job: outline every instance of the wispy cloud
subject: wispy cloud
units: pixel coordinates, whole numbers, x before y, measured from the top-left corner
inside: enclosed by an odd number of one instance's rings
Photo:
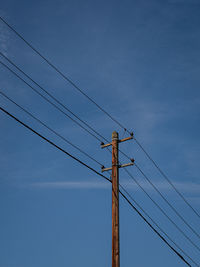
[[[173,184],[179,191],[187,193],[191,193],[195,194],[196,193],[200,193],[200,184],[194,183],[187,183],[175,182],[177,183],[173,183]],[[154,182],[154,184],[159,190],[163,191],[167,191],[167,193],[169,193],[174,192],[173,188],[169,185],[171,184],[160,182]],[[154,190],[152,186],[147,182],[140,182],[140,184],[145,190],[152,191]],[[138,190],[138,186],[136,184],[129,182],[125,183],[123,184],[125,184],[127,188],[134,190]]]
[[[88,182],[90,181],[82,182],[74,182],[69,181],[65,182],[43,182],[35,183],[31,184],[32,187],[39,188],[44,188],[61,189],[106,189],[110,187],[109,184],[101,182]]]
[[[109,184],[105,182],[99,182],[93,181],[95,182],[88,181],[74,182],[70,181],[62,182],[64,181],[60,182],[44,182],[32,183],[31,186],[35,188],[39,188],[60,189],[110,189],[110,184]],[[200,184],[192,183],[177,183],[177,182],[173,184],[182,192],[193,194],[195,194],[200,193]],[[171,186],[167,183],[158,182],[154,182],[154,184],[158,189],[166,192],[169,193],[173,192],[173,190]],[[133,191],[138,190],[138,186],[134,183],[133,182],[125,181],[122,185],[127,189]],[[149,183],[145,182],[140,182],[140,184],[145,190],[152,191],[154,190],[152,186]]]

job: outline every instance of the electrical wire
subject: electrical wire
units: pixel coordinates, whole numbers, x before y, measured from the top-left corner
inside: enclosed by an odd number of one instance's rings
[[[66,142],[88,157],[101,166],[103,166],[103,164],[102,164],[75,145],[59,134],[44,123],[39,119],[37,118],[32,114],[24,108],[18,104],[4,93],[1,91],[0,90],[0,94],[6,98],[8,100],[14,104],[26,113],[31,117],[41,124],[46,128],[52,132]],[[131,196],[125,189],[121,184],[120,186],[132,200],[143,212],[147,216],[151,219],[151,220],[159,229],[161,231],[167,236],[170,241],[174,243],[178,249],[182,251],[183,254],[189,258],[190,258],[191,261],[193,261],[181,248],[164,232],[163,231],[156,223],[143,209]]]
[[[200,266],[183,250],[181,248],[174,240],[172,240],[170,236],[158,225],[155,221],[141,206],[131,195],[120,183],[119,186],[134,203],[145,215],[147,217],[151,220],[151,221],[160,231],[161,232],[178,248],[183,254],[187,257],[197,266]]]
[[[44,92],[56,102],[60,105],[71,114],[80,121],[91,130],[96,134],[95,136],[93,133],[92,133],[87,129],[84,127],[70,116],[68,115],[60,109],[54,104],[53,105],[55,107],[61,112],[63,113],[70,119],[80,127],[83,129],[97,140],[101,142],[103,145],[102,139],[109,143],[109,140],[107,139],[96,131],[96,130],[78,116],[68,108],[54,96],[51,94],[28,75],[12,61],[1,52],[0,53],[1,57],[2,56],[11,64],[31,81],[36,85]],[[50,101],[42,95],[39,91],[34,88],[27,82],[22,78],[15,72],[5,64],[1,61],[0,60],[0,64],[1,64],[6,68],[13,74],[23,82],[27,85],[44,99],[52,105],[52,103],[51,101]],[[123,152],[124,151],[119,150],[121,153],[122,154],[131,161],[132,159]],[[101,139],[96,136],[97,134],[100,138],[103,138]]]
[[[0,90],[0,94],[6,98],[8,100],[14,104],[30,116],[45,127],[56,135],[69,144],[78,150],[92,160],[98,164],[102,167],[104,165],[102,164],[88,154],[78,147],[70,142],[66,138],[59,134],[36,117],[24,108],[18,104],[4,93],[1,91]],[[147,194],[148,198],[149,196],[150,198],[156,206],[160,209],[160,205],[159,207],[156,202],[151,198],[149,194]],[[168,217],[166,213],[164,211],[164,215],[172,222],[172,220]],[[136,184],[140,186],[141,189],[141,187],[139,183]],[[144,189],[143,192],[144,190],[146,194],[146,192]],[[161,211],[163,212],[162,208]],[[135,182],[135,179],[134,180]]]
[[[7,66],[7,65],[0,61],[0,65],[1,64],[17,77],[27,85],[34,91],[38,94],[49,103],[55,107],[57,109],[63,113],[74,122],[80,127],[86,131],[91,135],[97,139],[97,140],[101,140],[99,138],[94,135],[79,123],[70,116],[51,101],[43,95],[36,89],[33,87],[27,82],[22,78],[15,72]],[[177,225],[177,229],[183,233],[183,234],[190,242],[192,244],[200,251],[200,248],[192,242],[192,240],[184,234],[184,233]],[[107,150],[110,152],[112,152],[109,149]],[[124,154],[128,157],[126,154],[121,151]],[[170,218],[171,222],[174,222],[171,220]],[[195,231],[196,230],[192,231],[195,232]]]
[[[136,168],[139,170],[139,171],[145,178],[148,182],[155,190],[160,196],[168,205],[180,219],[184,222],[195,235],[200,239],[200,235],[190,226],[187,222],[180,214],[170,203],[158,189],[154,184],[154,183],[151,182],[150,178],[148,178],[148,176],[143,172],[139,166],[135,163]],[[200,249],[198,246],[198,250],[200,251]]]
[[[167,198],[163,198],[170,206],[176,213],[186,224],[193,232],[194,233],[200,238],[200,236],[198,234],[185,220],[172,206],[166,199]],[[7,66],[2,62],[0,62],[3,66],[7,67],[10,71],[23,81],[33,89],[33,87],[31,86],[24,80],[20,77]],[[85,124],[85,122],[83,121],[68,109],[67,108],[68,112],[70,112],[71,113],[83,123]],[[54,100],[58,102],[55,98],[40,86],[38,86],[42,89],[49,95],[54,98]],[[77,124],[89,133],[92,134],[87,129],[82,126],[83,125]],[[13,64],[6,56],[1,53],[1,55],[5,58],[12,64]],[[88,127],[94,131],[95,131],[95,133],[99,135],[96,131],[87,124],[86,123],[87,127]],[[126,154],[121,151],[120,151],[121,153],[130,159]],[[34,82],[34,81],[23,72],[26,76]],[[77,122],[67,115],[67,116],[75,122],[77,123]],[[59,104],[60,104],[66,108],[60,101]],[[126,132],[127,130],[127,129],[122,126],[123,127]],[[50,101],[46,99],[47,101],[52,104],[52,102],[49,102]],[[99,141],[102,141],[96,137]],[[161,196],[162,194],[158,191]],[[104,138],[103,136],[104,140],[108,141]],[[15,65],[15,67],[19,68]],[[44,96],[40,94],[40,95],[44,97]],[[85,95],[84,91],[83,94]],[[106,113],[108,112],[105,113],[108,115],[110,115]],[[93,133],[92,136],[94,136]],[[200,250],[198,247],[199,251],[200,251]],[[98,104],[97,106],[99,107]],[[88,99],[90,99],[89,97]]]
[[[107,115],[121,127],[126,131],[128,130],[120,124],[119,124],[117,120],[116,120],[111,116],[94,101],[78,87],[68,78],[63,74],[51,63],[45,58],[31,45],[20,35],[9,25],[8,24],[7,22],[0,17],[1,20],[11,29],[24,41],[39,55],[51,66],[59,73],[69,82],[78,90],[91,101]]]
[[[57,145],[42,135],[26,124],[10,113],[4,109],[5,108],[0,107],[0,110],[16,121],[23,126],[50,144],[59,150],[79,163],[95,173],[111,183],[110,179],[100,173],[93,168],[82,161],[68,152]],[[187,260],[175,249],[169,243],[150,223],[148,221],[141,213],[130,201],[121,191],[119,191],[122,196],[129,204],[139,215],[150,227],[168,246],[177,256],[189,266],[191,266]]]
[[[98,104],[90,97],[79,87],[70,79],[64,74],[52,63],[51,63],[49,59],[48,59],[44,56],[31,44],[16,30],[6,21],[0,16],[0,20],[22,40],[37,54],[50,66],[58,73],[76,89],[105,114],[113,121],[119,126],[130,134],[133,134],[117,120],[112,116],[104,109]],[[185,198],[179,191],[175,186],[169,179],[166,175],[155,162],[146,151],[142,146],[137,140],[135,137],[136,142],[146,155],[151,161],[154,165],[159,171],[164,178],[168,181],[173,188],[187,205],[191,208],[194,213],[200,218],[200,215]]]
[[[0,94],[12,103],[16,105],[16,106],[22,110],[31,117],[42,125],[50,131],[54,133],[55,135],[59,137],[64,141],[73,147],[86,156],[102,167],[103,165],[93,157],[91,156],[87,153],[77,146],[75,145],[67,139],[57,132],[48,126],[46,124],[36,117],[31,113],[20,105],[18,104],[4,93],[5,92],[0,91]]]
[[[50,66],[67,81],[77,90],[83,95],[91,102],[97,107],[104,113],[112,120],[119,125],[123,129],[131,134],[126,128],[113,117],[105,110],[99,105],[90,97],[78,86],[69,78],[62,72],[48,59],[44,56],[31,44],[20,34],[10,25],[0,16],[0,20],[10,28],[18,37],[22,40],[37,54]]]
[[[199,251],[200,251],[200,249],[181,229],[168,215],[161,206],[157,204],[157,203],[149,194],[131,173],[125,168],[126,169],[124,169],[131,178],[140,188],[145,194],[154,204],[161,212],[174,226],[192,245]]]
[[[198,247],[181,229],[167,214],[153,199],[146,191],[143,187],[133,176],[125,167],[124,170],[130,177],[142,190],[148,197],[157,207],[166,217],[177,229],[181,234],[183,234],[186,239],[199,251],[200,251],[199,245]],[[141,173],[145,178],[151,185],[159,194],[162,198],[175,213],[187,226],[200,240],[200,236],[190,225],[180,214],[170,203],[164,196],[150,180],[139,167],[134,160],[134,164],[136,167]],[[112,154],[112,152],[107,148],[110,153]],[[121,165],[121,163],[119,160],[119,164]]]
[[[183,257],[179,252],[172,247],[160,233],[151,225],[148,221],[136,208],[121,191],[119,191],[122,196],[131,206],[140,216],[150,227],[164,242],[168,244],[168,245],[182,260],[189,266],[191,266]],[[198,267],[200,265],[198,265],[195,263]]]
[[[152,158],[148,152],[147,154],[147,152],[137,139],[134,136],[134,140],[135,140],[137,144],[145,154],[147,157],[153,164],[158,170],[160,173],[171,186],[182,199],[187,205],[190,209],[191,208],[194,213],[200,218],[200,215],[199,214],[191,205],[179,191],[176,187],[170,180],[168,177],[161,169]]]
[[[61,106],[72,115],[77,119],[91,130],[97,135],[103,139],[103,140],[107,141],[103,136],[96,131],[96,130],[83,120],[77,115],[73,112],[64,104],[60,101],[52,94],[48,92],[48,91],[32,78],[27,74],[18,66],[11,60],[1,52],[0,51],[0,55],[16,68],[19,71],[32,82],[37,86],[50,97],[57,103]],[[101,139],[97,139],[97,140],[102,141]]]
[[[24,83],[33,90],[36,94],[40,95],[43,99],[53,106],[63,114],[75,123],[84,130],[96,139],[101,142],[101,139],[100,139],[92,133],[78,122],[65,112],[50,100],[39,92],[39,91],[32,86],[22,78],[15,72],[11,69],[5,64],[1,61],[0,60],[0,64],[6,68],[13,74],[17,77]]]
[[[78,162],[82,165],[89,169],[98,175],[102,177],[108,181],[110,182],[110,179],[100,173],[93,168],[82,161],[57,145],[53,142],[49,140],[49,139],[45,137],[41,134],[26,124],[20,120],[15,116],[10,113],[0,106],[0,110],[16,121],[23,126],[28,129],[35,134],[53,146],[73,159]]]
[[[95,159],[89,155],[81,149],[75,145],[73,144],[65,138],[52,129],[40,120],[37,118],[32,114],[24,108],[18,104],[10,98],[4,93],[1,91],[0,90],[0,94],[6,98],[8,100],[14,104],[26,113],[31,117],[41,124],[49,130],[55,134],[63,140],[72,146],[85,155],[94,161],[101,166],[104,165],[100,163]],[[151,219],[151,220],[159,229],[161,231],[165,234],[169,240],[175,244],[178,249],[194,263],[195,263],[178,245],[164,232],[163,231],[143,209],[131,196],[125,189],[121,184],[120,186],[132,200],[143,212],[147,216]]]
[[[101,166],[103,166],[103,164],[102,164],[88,154],[78,147],[66,139],[66,138],[59,134],[44,123],[39,119],[32,114],[24,108],[18,104],[4,93],[5,92],[0,91],[0,94],[3,96],[8,100],[14,104],[22,110],[31,117],[41,124],[46,128],[52,132],[66,142],[75,148],[82,153],[95,162]],[[126,190],[123,187],[124,191]],[[137,205],[139,205],[138,203]],[[140,208],[141,210],[141,207]]]

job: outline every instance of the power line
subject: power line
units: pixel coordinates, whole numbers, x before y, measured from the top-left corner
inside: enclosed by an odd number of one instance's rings
[[[18,104],[4,93],[5,92],[0,91],[0,94],[3,96],[8,100],[14,104],[26,113],[31,117],[41,124],[46,128],[52,132],[66,142],[75,148],[82,153],[95,162],[101,166],[103,166],[103,164],[102,164],[88,154],[78,147],[66,139],[66,138],[59,134],[54,130],[48,126],[39,119],[32,114],[24,108]]]
[[[184,222],[195,235],[200,239],[200,235],[190,226],[187,222],[180,214],[170,203],[158,189],[154,184],[154,183],[151,182],[150,178],[148,178],[148,176],[143,172],[139,166],[135,163],[136,168],[139,170],[139,171],[145,178],[148,182],[156,191],[160,196],[168,205],[180,219]],[[200,249],[198,246],[198,250],[200,251]]]
[[[126,131],[128,130],[120,124],[118,124],[120,123],[111,116],[94,101],[78,87],[68,78],[63,74],[51,63],[44,57],[31,45],[20,35],[7,23],[0,17],[1,20],[10,28],[24,41],[39,55],[51,66],[59,73],[69,82],[78,90],[91,101],[107,115],[121,127],[124,128],[125,132]]]
[[[49,100],[40,93],[39,92],[39,91],[34,88],[27,82],[5,64],[1,61],[0,60],[0,64],[1,64],[6,68],[13,74],[23,82],[27,85],[44,99],[56,108],[61,112],[63,113],[76,124],[87,132],[97,140],[101,142],[103,144],[102,140],[96,136],[97,135],[100,137],[107,142],[109,142],[109,140],[104,137],[104,136],[100,134],[92,127],[73,112],[68,108],[54,96],[51,94],[28,75],[12,61],[2,53],[0,51],[0,55],[2,56],[18,70],[29,79],[56,102],[60,105],[71,114],[80,121],[86,126],[94,132],[96,135],[94,135],[94,134],[84,127],[70,116],[64,112]],[[123,152],[124,151],[119,150],[121,154],[125,155],[124,156],[130,160],[132,159]]]
[[[52,63],[44,56],[31,44],[19,33],[7,22],[0,16],[0,20],[22,40],[37,54],[50,66],[58,73],[76,89],[105,114],[119,126],[130,134],[133,134],[125,128],[121,123],[112,116],[104,109],[98,104],[90,97],[79,87],[70,79],[64,74]],[[200,215],[185,198],[179,191],[175,186],[164,173],[153,160],[150,156],[142,146],[135,138],[135,140],[136,142],[146,155],[151,161],[161,174],[170,184],[182,199],[193,211],[200,219]]]
[[[187,254],[186,253],[186,252],[182,250],[180,246],[172,240],[170,236],[158,225],[155,221],[141,206],[131,195],[120,183],[119,185],[120,189],[121,187],[122,189],[134,203],[135,205],[139,207],[140,210],[144,213],[146,217],[148,217],[157,228],[172,242],[183,254],[187,257],[197,266],[200,266]]]
[[[181,229],[167,214],[157,203],[157,202],[153,200],[153,199],[146,191],[143,187],[133,176],[126,168],[124,170],[130,177],[142,190],[148,197],[157,207],[167,218],[179,231],[180,233],[184,235],[184,236],[196,249],[200,251],[200,248],[184,233]],[[181,215],[170,203],[164,196],[150,180],[139,167],[134,160],[134,164],[136,167],[141,173],[145,178],[159,194],[162,198],[175,213],[188,227],[200,240],[200,236],[194,229]],[[107,148],[110,153],[112,153],[108,148]],[[121,165],[121,162],[118,163]]]
[[[131,206],[140,216],[151,228],[165,243],[167,243],[168,246],[183,260],[187,265],[191,267],[191,266],[183,257],[179,252],[172,247],[160,233],[151,225],[148,221],[136,208],[121,191],[119,191],[122,196]],[[195,263],[198,267],[200,265],[198,265]]]
[[[92,133],[78,122],[65,112],[50,100],[39,92],[39,91],[32,86],[22,78],[15,72],[11,69],[5,64],[1,61],[0,60],[0,64],[1,64],[17,77],[28,86],[36,93],[39,95],[46,101],[53,106],[67,117],[75,123],[80,127],[83,129],[96,139],[101,142],[101,139],[100,139]]]
[[[46,124],[36,117],[31,113],[20,105],[18,104],[4,93],[5,92],[0,91],[0,94],[3,96],[12,103],[14,104],[35,120],[45,127],[46,128],[52,132],[57,136],[59,137],[64,141],[69,144],[83,154],[89,158],[102,167],[103,165],[93,157],[91,156],[87,153],[71,142],[60,134],[48,126]]]
[[[186,224],[193,232],[194,233],[200,238],[200,237],[198,234],[185,220],[172,206],[166,199],[167,198],[163,198],[170,206],[175,212]],[[72,114],[88,127],[94,131],[95,133],[99,135],[96,131],[83,121],[73,113],[67,108],[68,112],[72,113]],[[6,67],[14,74],[28,85],[33,89],[33,87],[32,87],[15,73],[3,63],[1,61],[0,63]],[[99,139],[86,129],[81,125],[77,123],[77,122],[67,115],[67,116],[75,122],[81,127],[93,136],[100,141],[100,139]],[[41,89],[42,89],[56,101],[58,102],[57,99],[47,92],[47,91],[37,84]],[[5,58],[12,64],[13,64],[10,60],[1,53],[1,55]],[[33,47],[29,45],[29,43],[24,40],[26,39],[23,39],[30,47],[34,49],[34,51],[39,52],[33,48]],[[39,53],[40,57],[41,55],[45,61],[47,61],[48,64],[51,63],[47,60]],[[120,152],[128,158],[131,159],[126,154],[121,151]],[[81,89],[81,91],[84,95],[88,97],[89,100],[91,100],[90,96],[89,98]],[[26,76],[34,82],[33,79],[32,79],[23,72]],[[60,104],[66,108],[63,104],[59,102],[59,104]],[[105,138],[100,135],[103,139],[107,141]],[[99,105],[97,105],[97,106],[103,111]],[[50,101],[46,99],[47,101],[52,104],[52,102],[49,102]],[[14,64],[16,68],[20,69],[19,68]],[[125,132],[126,130],[127,129],[122,126],[124,128]],[[44,96],[40,94],[43,98],[44,98]],[[93,102],[93,99],[92,102],[96,104],[96,102]],[[162,194],[158,191],[161,196]],[[108,115],[109,115],[107,112],[105,113]],[[21,38],[22,38],[21,34],[20,37]],[[113,117],[108,116],[111,118]],[[3,22],[5,22],[4,19]],[[155,185],[154,188],[156,188]],[[200,250],[199,247],[198,249]],[[52,66],[54,65],[50,65]],[[115,121],[116,123],[116,120]]]
[[[168,215],[160,205],[155,201],[143,187],[135,178],[127,169],[124,169],[135,183],[137,184],[146,195],[154,204],[161,212],[174,226],[192,245],[198,250],[200,250],[199,248],[181,229]]]
[[[52,105],[61,112],[69,118],[74,122],[80,127],[86,131],[91,135],[97,139],[97,140],[101,140],[97,137],[92,133],[75,120],[65,112],[56,105],[51,101],[43,95],[36,89],[33,87],[27,82],[22,78],[15,72],[7,66],[7,65],[0,61],[1,64],[17,77],[27,85],[34,91],[38,94],[49,103]],[[200,251],[200,249],[193,243],[191,239],[187,237],[181,229],[177,226],[177,229],[182,232],[185,237]],[[118,150],[122,153],[128,158],[131,160],[127,155],[120,150]],[[172,223],[174,222],[170,219]],[[110,149],[109,152],[111,152]],[[187,222],[186,225],[188,225]],[[195,230],[192,231],[195,232]],[[179,217],[181,217],[180,215]]]
[[[110,179],[100,173],[93,168],[88,165],[71,154],[54,143],[42,135],[26,124],[10,113],[4,109],[5,108],[0,107],[0,110],[29,130],[56,148],[84,166],[95,173],[111,183]],[[151,224],[148,221],[140,212],[128,199],[120,190],[120,193],[122,196],[129,204],[140,216],[150,227],[168,246],[177,256],[189,266],[191,266],[183,256],[175,249],[169,243]]]
[[[105,110],[99,105],[90,97],[78,86],[69,78],[62,72],[48,59],[44,56],[31,44],[20,34],[10,25],[0,16],[1,21],[9,27],[18,37],[22,40],[37,54],[50,66],[58,73],[67,81],[77,90],[83,95],[91,102],[97,107],[104,113],[112,120],[119,125],[123,129],[131,134],[126,128],[113,117]]]
[[[106,141],[108,141],[100,134],[92,127],[87,123],[84,121],[77,115],[73,112],[65,105],[54,96],[45,89],[37,82],[27,74],[20,68],[11,60],[1,52],[0,51],[0,55],[3,57],[18,70],[26,77],[37,86],[50,97],[57,103],[61,106],[77,119],[81,122],[91,130],[97,135]],[[102,141],[101,139],[97,139],[97,140]]]
[[[73,159],[78,162],[82,165],[89,169],[98,175],[99,175],[105,179],[110,182],[110,180],[105,176],[100,173],[93,168],[88,165],[71,154],[54,143],[32,128],[26,124],[10,113],[0,106],[0,110],[7,114],[7,115],[11,117],[16,121],[35,134],[53,146],[67,155]]]
[[[147,157],[153,164],[158,170],[165,179],[173,188],[176,192],[188,206],[188,207],[192,209],[195,214],[200,218],[200,215],[199,214],[191,205],[179,191],[176,187],[170,180],[167,176],[156,163],[152,158],[148,152],[147,154],[147,152],[137,139],[134,136],[134,139],[138,145],[145,154]]]

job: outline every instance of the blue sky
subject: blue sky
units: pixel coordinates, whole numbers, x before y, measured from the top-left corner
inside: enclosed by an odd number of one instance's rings
[[[200,52],[199,18],[200,4],[198,0],[138,1],[76,1],[20,1],[8,0],[1,3],[0,14],[43,54],[48,58],[100,105],[131,130],[194,208],[200,213],[200,185],[199,181],[200,139],[200,78],[199,74]],[[66,266],[75,267],[81,265],[91,267],[111,266],[111,188],[109,184],[20,126],[14,121],[1,113],[0,152],[1,185],[0,190],[0,252],[0,267],[43,267]],[[6,55],[29,75],[107,138],[111,139],[112,131],[117,130],[121,138],[124,132],[56,73],[0,21],[0,51]],[[166,246],[124,201],[120,198],[120,229],[121,267],[172,266],[184,266],[177,256]],[[64,136],[108,167],[112,164],[110,154],[101,149],[98,142],[39,97],[20,81],[0,65],[1,84],[0,90]],[[120,145],[122,150],[133,157],[170,202],[198,232],[199,220],[162,178],[132,140]],[[170,223],[131,180],[124,171],[120,169],[120,182],[170,236],[196,261],[200,264],[199,253]],[[100,171],[100,167],[47,130],[1,96],[0,102],[3,107],[68,151]],[[196,244],[200,244],[198,238],[182,223],[138,172],[135,167],[128,167],[130,171],[151,195]],[[126,163],[127,159],[121,156],[121,162]]]

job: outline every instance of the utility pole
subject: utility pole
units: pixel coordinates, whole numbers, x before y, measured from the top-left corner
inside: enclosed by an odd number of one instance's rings
[[[113,131],[112,136],[112,267],[120,267],[119,250],[119,183],[118,156],[118,133]]]
[[[134,164],[134,160],[132,158],[130,163],[122,165],[119,165],[118,154],[119,153],[118,148],[118,144],[125,141],[132,139],[133,139],[133,135],[127,138],[120,140],[118,138],[118,134],[115,130],[112,134],[112,143],[106,144],[102,143],[101,146],[103,148],[107,147],[111,145],[112,145],[112,167],[110,168],[106,168],[102,167],[102,172],[112,170],[112,267],[120,267],[120,258],[119,231],[119,168],[126,167]]]

